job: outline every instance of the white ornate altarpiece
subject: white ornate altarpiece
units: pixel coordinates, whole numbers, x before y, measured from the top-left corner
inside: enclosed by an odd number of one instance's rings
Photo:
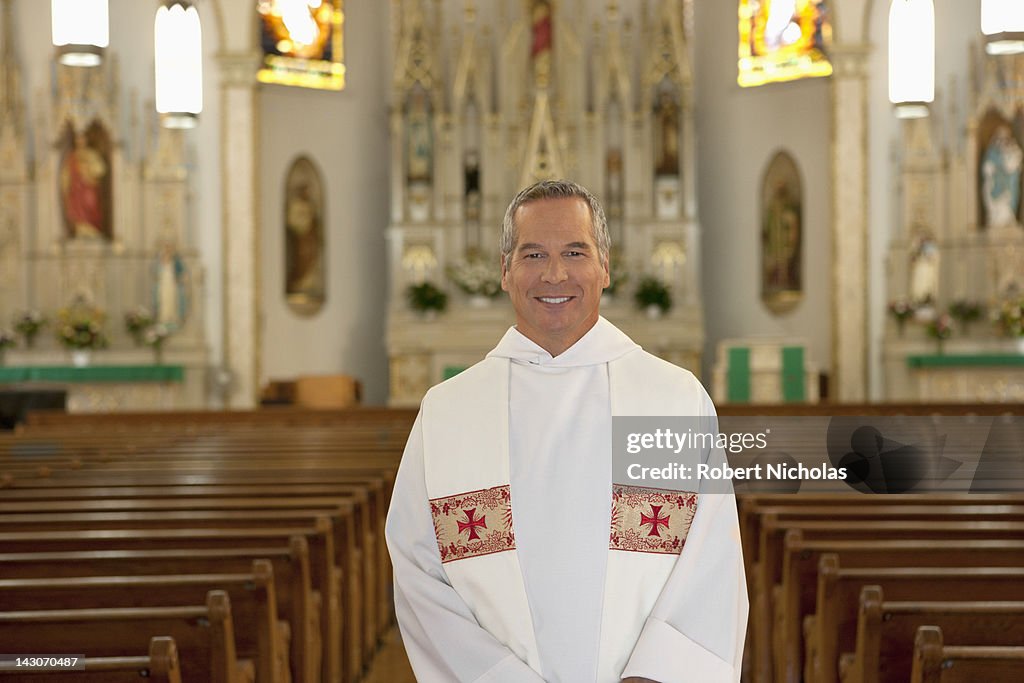
[[[415,406],[430,386],[484,357],[515,318],[503,293],[481,308],[446,279],[446,271],[470,252],[482,254],[498,276],[498,243],[503,212],[517,191],[539,178],[567,178],[581,183],[596,193],[608,213],[614,260],[630,277],[601,312],[649,351],[699,373],[704,333],[698,270],[700,227],[697,214],[693,84],[691,67],[692,3],[667,0],[595,3],[578,0],[503,0],[494,3],[469,0],[392,0],[394,67],[391,109],[391,219],[388,231],[389,293],[387,340],[390,363],[390,404]],[[633,305],[632,289],[644,274],[659,277],[669,286],[675,306],[661,319],[649,319]],[[431,281],[449,294],[447,311],[429,320],[417,315],[405,300],[408,286]]]
[[[888,300],[908,304],[916,311],[903,325],[890,315],[886,322],[883,355],[886,401],[1017,402],[1024,400],[1024,339],[1004,336],[990,317],[1003,303],[1024,299],[1024,228],[1021,205],[1024,124],[1024,56],[989,56],[978,48],[966,97],[961,97],[954,82],[947,112],[941,112],[939,99],[930,118],[905,121],[902,139],[900,221],[887,255]],[[952,324],[952,336],[941,344],[928,334],[928,323],[953,307],[957,301],[981,305],[981,318],[966,325]],[[944,139],[942,131],[955,131],[951,139]]]
[[[14,316],[29,309],[41,312],[49,320],[30,349],[22,345],[4,354],[7,368],[69,366],[69,353],[55,339],[56,312],[78,300],[105,313],[108,348],[91,352],[93,367],[151,366],[156,361],[153,349],[135,346],[124,326],[124,314],[143,305],[174,330],[164,346],[160,363],[181,367],[182,381],[68,383],[68,406],[72,411],[201,408],[205,402],[206,347],[203,326],[202,270],[192,241],[187,168],[183,132],[159,127],[153,107],[122,96],[114,57],[96,69],[51,65],[51,85],[38,91],[33,119],[28,121],[8,16],[0,65],[0,328],[9,326]]]

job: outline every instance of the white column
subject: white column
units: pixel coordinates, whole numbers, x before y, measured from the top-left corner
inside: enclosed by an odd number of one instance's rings
[[[222,157],[223,251],[224,292],[223,296],[224,362],[233,375],[232,386],[225,398],[225,408],[249,408],[257,404],[261,366],[261,340],[260,283],[259,279],[260,247],[257,199],[258,155],[256,141],[258,130],[258,114],[256,104],[256,74],[260,55],[248,52],[223,54],[217,58],[221,71],[222,122],[221,141]]]
[[[868,303],[868,192],[867,183],[868,151],[867,140],[868,120],[867,113],[868,61],[869,45],[844,44],[833,46],[831,179],[833,202],[832,377],[834,400],[845,402],[862,402],[867,399]]]

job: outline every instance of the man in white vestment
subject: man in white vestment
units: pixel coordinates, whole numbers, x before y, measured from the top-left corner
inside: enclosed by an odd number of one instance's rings
[[[395,484],[386,530],[394,570],[396,615],[411,664],[420,683],[593,683],[710,683],[739,680],[748,607],[735,502],[733,493],[682,492],[612,484],[612,416],[714,416],[712,401],[693,374],[648,354],[598,313],[600,295],[609,282],[609,237],[603,208],[584,187],[564,181],[542,181],[520,192],[506,211],[501,242],[502,288],[509,293],[517,321],[482,362],[428,391],[409,439]]]

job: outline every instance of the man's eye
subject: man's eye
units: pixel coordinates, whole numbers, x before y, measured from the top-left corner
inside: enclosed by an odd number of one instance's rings
[[[539,253],[526,253],[528,254],[524,254],[523,258],[526,259],[530,259],[539,258],[543,256],[543,254]]]
[[[566,256],[581,256],[585,255],[584,252],[576,251],[568,251],[570,252],[566,252]]]

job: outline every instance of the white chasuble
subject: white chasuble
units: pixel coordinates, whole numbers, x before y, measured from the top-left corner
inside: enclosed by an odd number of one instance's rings
[[[407,651],[419,681],[483,681],[612,682],[632,674],[659,681],[737,681],[747,611],[734,498],[614,484],[611,475],[611,415],[704,415],[714,408],[693,376],[644,352],[603,318],[575,345],[555,359],[512,328],[486,360],[433,390],[425,398],[400,468],[388,522],[388,540],[395,568],[396,608]]]

